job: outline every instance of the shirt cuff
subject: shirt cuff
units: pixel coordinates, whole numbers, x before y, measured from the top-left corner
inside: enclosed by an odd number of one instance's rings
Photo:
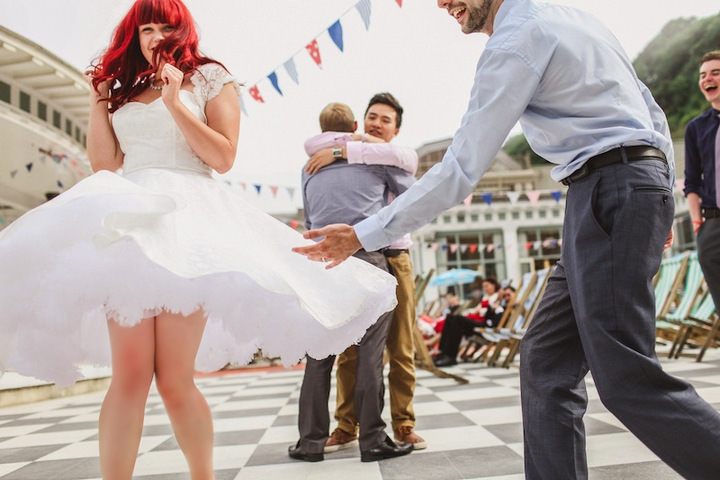
[[[362,163],[362,151],[363,143],[356,141],[348,141],[345,145],[348,163],[353,164],[358,164]]]
[[[367,251],[376,251],[389,245],[392,242],[386,236],[377,214],[372,216],[367,218],[358,223],[353,227],[358,238],[363,247]]]

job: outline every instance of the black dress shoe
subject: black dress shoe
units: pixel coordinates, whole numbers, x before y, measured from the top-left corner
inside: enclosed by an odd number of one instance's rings
[[[288,454],[291,458],[308,462],[318,462],[324,460],[324,456],[323,452],[316,453],[306,452],[300,445],[300,440],[298,440],[297,445],[288,447]]]
[[[388,435],[385,439],[379,446],[367,450],[361,451],[361,462],[369,462],[392,458],[409,454],[413,449],[413,443],[408,443],[399,445],[392,441]]]
[[[457,364],[457,361],[453,358],[450,357],[446,355],[441,355],[434,360],[434,365],[437,367],[441,367],[452,366]]]

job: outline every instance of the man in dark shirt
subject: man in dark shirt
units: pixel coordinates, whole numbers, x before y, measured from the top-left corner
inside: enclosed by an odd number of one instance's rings
[[[699,84],[700,90],[712,107],[691,121],[686,128],[685,193],[694,230],[697,235],[698,258],[710,292],[716,305],[720,305],[720,83],[720,49],[705,54],[702,58],[700,67]]]

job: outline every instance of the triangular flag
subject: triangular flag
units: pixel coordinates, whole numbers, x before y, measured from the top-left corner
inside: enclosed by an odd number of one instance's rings
[[[401,7],[402,7],[402,0],[396,0],[397,4]]]
[[[461,253],[463,254],[467,251],[468,247],[468,245],[466,244],[462,244],[460,247]]]
[[[493,244],[489,244],[485,246],[488,253],[490,253],[495,249],[495,245]]]
[[[515,205],[520,196],[520,192],[510,191],[505,193],[507,194],[506,195],[511,204],[511,205]]]
[[[472,244],[468,247],[470,248],[470,253],[473,254],[477,251],[478,247],[478,245],[476,244]]]
[[[306,45],[306,49],[316,64],[322,69],[322,64],[321,57],[318,44],[317,39],[315,39]]]
[[[279,86],[278,79],[276,72],[272,72],[272,73],[268,75],[268,78],[271,83],[276,90],[281,96],[283,95],[282,91]]]
[[[436,242],[430,244],[431,248],[433,251],[437,251],[438,247],[439,247],[438,243],[434,243]]]
[[[455,253],[457,249],[457,245],[455,244],[451,244],[450,247],[450,251],[451,253]]]
[[[290,226],[294,229],[296,229],[298,227],[299,223],[295,220],[291,220],[290,222]]]
[[[681,179],[676,179],[675,184],[675,188],[678,190],[684,190],[685,179],[683,178]]]
[[[562,192],[558,190],[556,191],[552,191],[550,192],[553,198],[559,203],[560,199],[561,199],[562,193]]]
[[[240,185],[244,192],[245,191],[246,191],[247,186],[245,182],[240,182]]]
[[[258,184],[255,184],[253,185],[258,195],[262,192],[261,191],[262,185]]]
[[[31,171],[33,167],[33,163],[31,162],[25,165],[25,166],[28,172],[30,172]]]
[[[59,180],[57,180],[57,186],[62,189],[63,187],[64,189],[64,187],[63,183]]]
[[[295,63],[292,57],[283,63],[283,64],[287,74],[288,74],[295,84],[299,84],[299,79]]]
[[[534,191],[525,192],[525,193],[531,204],[532,205],[536,205],[538,201],[540,196],[540,192],[536,190],[532,190]]]
[[[260,93],[257,85],[253,86],[248,91],[252,98],[261,103],[264,103],[264,100]]]
[[[355,6],[363,21],[365,26],[366,30],[368,30],[370,25],[371,7],[370,0],[360,0]]]
[[[278,186],[272,186],[272,185],[269,187],[273,196],[273,198],[277,198]]]
[[[294,187],[286,187],[286,190],[290,199],[292,199],[294,195],[295,189]]]
[[[17,172],[17,170],[14,170],[10,172],[11,178],[14,178],[16,176]]]
[[[486,194],[482,194],[481,196],[487,205],[491,205],[493,196],[492,193],[484,193]]]
[[[338,20],[328,28],[328,32],[331,38],[335,44],[339,49],[342,53],[344,51],[342,26],[341,25],[340,20]]]
[[[470,206],[472,202],[473,195],[472,193],[466,197],[463,201],[464,205],[466,206]]]

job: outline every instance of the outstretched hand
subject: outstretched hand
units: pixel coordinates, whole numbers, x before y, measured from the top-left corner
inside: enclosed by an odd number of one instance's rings
[[[313,245],[293,248],[291,251],[304,255],[310,260],[324,262],[328,263],[326,267],[328,269],[336,267],[361,248],[363,248],[352,226],[344,224],[332,224],[323,228],[308,231],[303,234],[304,238],[311,239],[324,238]]]

